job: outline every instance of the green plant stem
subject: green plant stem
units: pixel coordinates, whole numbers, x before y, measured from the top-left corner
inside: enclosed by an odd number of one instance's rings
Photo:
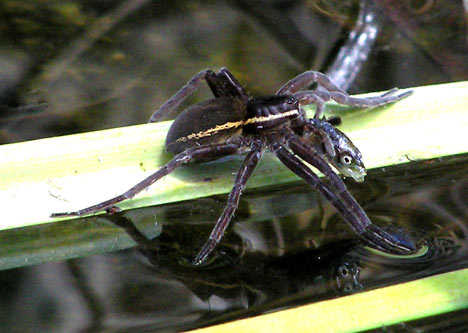
[[[169,160],[170,156],[164,152],[164,140],[171,122],[162,122],[25,142],[0,146],[0,199],[3,204],[3,218],[0,225],[0,230],[62,220],[61,218],[51,219],[50,213],[76,210],[92,205],[122,193]],[[341,115],[343,119],[342,129],[362,151],[367,168],[373,168],[403,163],[418,159],[425,159],[468,152],[468,82],[455,83],[415,88],[413,95],[392,105],[370,110],[352,110],[330,103],[326,111]],[[133,199],[119,205],[122,210],[191,199],[229,192],[242,156],[228,159],[208,164],[186,166],[165,177]],[[263,159],[248,184],[248,189],[297,181],[298,178],[268,154]]]

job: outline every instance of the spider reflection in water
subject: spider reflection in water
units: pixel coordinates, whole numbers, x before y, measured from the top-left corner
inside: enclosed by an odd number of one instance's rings
[[[334,127],[332,122],[321,117],[325,101],[333,100],[341,104],[362,108],[374,107],[397,101],[411,94],[411,90],[394,96],[395,88],[382,95],[368,98],[358,98],[350,96],[331,82],[324,74],[314,71],[307,71],[287,82],[273,96],[261,97],[250,97],[228,69],[222,68],[217,74],[208,68],[197,74],[151,116],[150,123],[161,120],[174,110],[205,81],[215,98],[190,106],[177,117],[169,130],[166,140],[166,150],[176,155],[168,163],[121,195],[87,208],[73,212],[55,213],[51,217],[68,216],[79,216],[103,210],[114,212],[120,209],[114,205],[133,196],[183,164],[209,161],[229,155],[246,153],[246,157],[238,171],[226,205],[209,238],[193,261],[194,265],[204,262],[220,241],[238,206],[240,195],[263,153],[267,149],[277,156],[282,163],[328,199],[358,236],[371,246],[386,252],[404,254],[415,250],[414,244],[404,237],[393,235],[372,224],[365,212],[349,192],[340,177],[335,173],[330,165],[334,166],[339,172],[360,182],[364,180],[366,170],[361,160],[361,154],[345,134]],[[314,118],[307,118],[302,105],[314,104],[318,107]],[[324,183],[304,162],[308,163],[323,173],[328,181]],[[318,86],[313,90],[306,90],[313,82]]]

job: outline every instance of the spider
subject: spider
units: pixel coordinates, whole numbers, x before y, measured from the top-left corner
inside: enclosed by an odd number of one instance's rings
[[[390,234],[372,223],[364,211],[347,189],[341,178],[334,171],[332,166],[342,174],[359,182],[363,181],[366,173],[361,154],[346,135],[333,126],[335,121],[321,117],[325,102],[332,99],[339,103],[360,108],[374,107],[397,101],[411,94],[411,90],[394,96],[395,88],[377,97],[359,98],[350,96],[331,82],[324,74],[314,71],[307,71],[288,81],[273,96],[251,97],[227,68],[223,68],[216,73],[209,68],[197,74],[151,116],[150,122],[160,121],[173,111],[205,81],[215,97],[190,106],[177,117],[170,128],[166,140],[166,150],[176,155],[168,163],[124,193],[108,200],[74,212],[54,213],[51,217],[68,216],[80,216],[103,210],[111,213],[121,210],[114,205],[132,197],[183,164],[204,162],[235,154],[247,154],[235,177],[234,185],[228,197],[227,202],[208,239],[194,259],[193,264],[198,265],[204,262],[219,243],[237,208],[242,191],[265,150],[269,150],[288,168],[328,199],[355,233],[369,245],[385,252],[403,254],[416,250],[415,245],[407,238]],[[315,104],[317,108],[314,118],[307,118],[302,105]],[[329,181],[323,182],[304,162],[320,170]],[[317,84],[315,90],[304,90],[313,83]]]

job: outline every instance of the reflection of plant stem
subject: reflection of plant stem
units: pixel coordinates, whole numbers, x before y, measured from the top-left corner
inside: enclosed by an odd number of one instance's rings
[[[341,48],[337,56],[329,68],[326,73],[333,83],[344,90],[348,89],[361,69],[371,51],[380,30],[381,24],[375,12],[375,8],[371,0],[362,0],[360,3],[360,12],[354,28],[349,34],[348,39]]]
[[[159,245],[158,243],[154,243],[152,240],[147,238],[125,215],[125,213],[119,213],[121,212],[104,216],[106,220],[121,228],[141,247],[147,249],[158,249]]]
[[[69,66],[77,58],[88,49],[117,23],[150,1],[148,0],[126,0],[113,11],[108,14],[101,17],[86,31],[82,37],[76,40],[67,48],[53,61],[51,63],[45,72],[45,76],[50,82],[54,82]]]

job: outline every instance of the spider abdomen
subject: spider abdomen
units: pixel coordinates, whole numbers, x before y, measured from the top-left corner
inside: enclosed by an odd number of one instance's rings
[[[239,99],[228,97],[220,97],[222,98],[211,99],[189,107],[185,110],[177,117],[169,130],[166,140],[166,151],[176,154],[190,148],[208,144],[224,143],[231,137],[236,135],[241,132],[246,115],[245,106],[243,102]]]

